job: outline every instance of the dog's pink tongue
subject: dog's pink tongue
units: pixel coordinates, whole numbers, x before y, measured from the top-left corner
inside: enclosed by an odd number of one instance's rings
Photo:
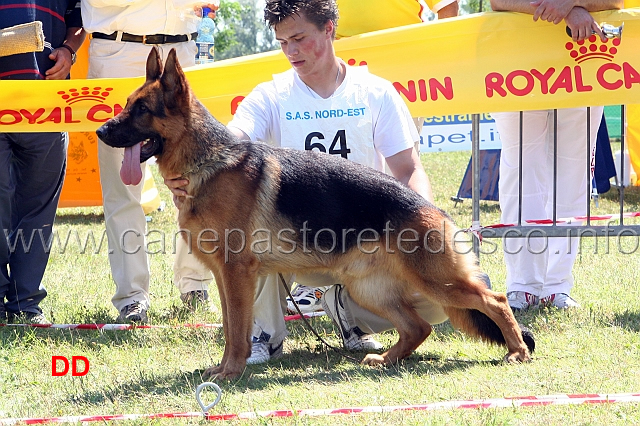
[[[140,154],[142,143],[140,143],[130,147],[125,148],[123,161],[120,172],[121,179],[125,185],[137,185],[142,179],[142,173],[140,161]]]

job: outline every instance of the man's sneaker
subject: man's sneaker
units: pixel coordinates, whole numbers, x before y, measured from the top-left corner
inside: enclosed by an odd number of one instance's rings
[[[344,348],[351,351],[376,351],[382,349],[383,346],[370,335],[365,334],[358,326],[351,328],[349,327],[342,297],[343,285],[336,284],[328,289],[321,300],[322,306],[325,312],[339,328],[343,343]]]
[[[298,284],[292,293],[293,299],[297,304],[303,314],[310,313],[322,310],[321,304],[321,300],[325,292],[330,287],[309,287]],[[294,304],[290,297],[287,297],[287,314],[294,315],[298,313]]]
[[[513,291],[507,293],[507,297],[509,305],[513,311],[525,310],[530,308],[534,308],[539,306],[540,301],[539,297],[527,292],[519,291]]]
[[[147,309],[142,303],[138,302],[134,302],[131,304],[127,305],[120,311],[120,315],[118,316],[117,321],[121,323],[124,322],[133,322],[146,323],[148,320],[147,313]]]
[[[209,309],[209,296],[207,290],[197,290],[193,291],[190,291],[186,293],[181,293],[180,298],[183,303],[189,310],[194,311],[200,309]]]
[[[347,339],[343,339],[344,346],[346,350],[353,351],[378,351],[382,349],[383,345],[376,340],[374,338],[372,335],[362,334],[364,335],[358,335],[354,330],[351,334]]]
[[[273,345],[265,342],[259,339],[260,338],[253,337],[252,344],[252,349],[250,357],[246,361],[247,364],[259,364],[264,363],[270,360],[282,357],[283,351],[283,342],[281,342],[277,345]]]
[[[553,306],[560,309],[576,308],[580,306],[579,304],[566,293],[556,293],[541,299],[540,303],[545,306]]]
[[[46,317],[43,313],[25,312],[21,312],[17,313],[7,313],[8,321],[18,324],[29,324],[48,325],[52,324]]]

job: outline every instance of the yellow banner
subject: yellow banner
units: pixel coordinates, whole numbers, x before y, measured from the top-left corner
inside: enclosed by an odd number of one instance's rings
[[[618,26],[624,23],[623,39],[602,42],[594,37],[582,43],[575,43],[565,34],[565,26],[533,21],[531,15],[512,13],[487,13],[413,25],[365,34],[336,41],[335,46],[338,55],[350,64],[367,64],[372,72],[390,80],[407,101],[413,116],[424,116],[631,103],[637,103],[640,93],[640,8],[595,13],[596,20]],[[145,80],[141,78],[56,81],[0,81],[0,131],[9,132],[62,130],[79,132],[92,131],[122,109],[128,95]],[[227,60],[188,69],[187,75],[197,96],[221,122],[227,123],[241,100],[258,83],[271,79],[271,75],[289,69],[289,64],[280,51]]]
[[[637,178],[635,185],[640,186],[640,104],[636,104],[634,105],[628,105],[627,110],[626,125],[627,133],[627,148],[629,152],[631,164],[636,174]],[[625,175],[629,176],[630,171],[625,170]]]

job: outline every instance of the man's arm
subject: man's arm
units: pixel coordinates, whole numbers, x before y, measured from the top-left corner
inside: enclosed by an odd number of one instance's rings
[[[386,158],[386,162],[394,177],[422,196],[433,204],[434,200],[430,183],[418,156],[414,148],[408,148],[392,156]]]
[[[537,0],[533,1],[527,0],[491,0],[491,6],[494,11],[510,11],[530,14],[534,16],[534,20],[541,19],[558,24],[565,18],[573,7],[581,7],[590,12],[594,12],[615,9],[622,9],[625,0]]]
[[[531,0],[490,0],[492,11],[509,11],[516,12],[525,13],[533,15],[535,13],[536,7],[532,5]]]
[[[242,141],[246,140],[250,140],[250,137],[242,130],[236,127],[230,126],[228,126],[228,130],[235,135],[238,139]]]
[[[459,8],[458,1],[456,0],[440,9],[437,13],[438,19],[444,19],[458,16]]]
[[[536,0],[531,3],[536,9],[533,15],[534,21],[541,19],[558,25],[562,20],[566,19],[572,9],[576,7],[582,8],[589,12],[594,12],[615,9],[622,9],[624,2],[623,0]]]
[[[491,0],[491,6],[494,11],[511,11],[530,14],[533,15],[534,22],[540,19],[558,24],[564,20],[566,24],[571,30],[573,40],[576,41],[584,39],[588,37],[594,32],[599,35],[602,41],[607,40],[599,26],[591,16],[589,12],[593,12],[614,9],[619,9],[623,7],[624,0],[536,0],[532,1],[526,0]]]

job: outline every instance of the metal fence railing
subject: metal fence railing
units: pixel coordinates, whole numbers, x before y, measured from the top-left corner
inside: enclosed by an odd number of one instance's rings
[[[517,223],[512,226],[500,227],[483,227],[480,223],[480,165],[479,161],[480,143],[480,115],[474,114],[472,118],[472,147],[471,162],[472,184],[472,229],[482,238],[512,238],[563,237],[579,238],[584,237],[619,237],[632,236],[637,238],[640,234],[640,225],[632,224],[625,224],[625,213],[624,200],[625,188],[623,184],[625,177],[630,171],[625,169],[625,161],[620,161],[619,180],[616,186],[619,193],[619,212],[610,219],[618,224],[597,225],[592,223],[590,179],[587,180],[586,218],[583,225],[565,225],[559,226],[556,215],[557,159],[554,168],[553,214],[549,224],[539,225],[534,224],[524,225],[522,219],[522,167],[526,167],[526,163],[522,157],[522,149],[520,149],[519,211]],[[587,176],[591,175],[590,125],[589,116],[587,112],[587,155],[585,161],[588,172]],[[625,153],[625,137],[624,120],[620,120],[620,134],[621,152]],[[478,238],[473,238],[473,248],[476,255],[480,255],[480,242]],[[558,137],[554,137],[554,153],[557,152]],[[623,104],[620,108],[620,116],[625,117],[625,107]],[[520,143],[522,147],[522,130]],[[520,123],[522,127],[522,112]]]

